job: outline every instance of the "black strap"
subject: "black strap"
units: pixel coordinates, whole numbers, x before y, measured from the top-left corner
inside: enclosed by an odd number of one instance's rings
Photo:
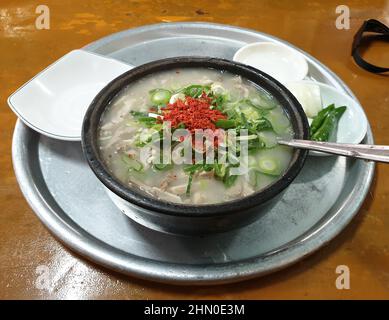
[[[368,71],[374,73],[381,73],[388,72],[389,68],[376,66],[366,61],[361,57],[360,50],[360,46],[364,31],[365,32],[370,32],[378,34],[380,39],[389,40],[389,28],[385,25],[379,21],[374,19],[370,19],[365,21],[360,28],[356,34],[355,34],[352,46],[352,55],[355,61],[359,66]]]

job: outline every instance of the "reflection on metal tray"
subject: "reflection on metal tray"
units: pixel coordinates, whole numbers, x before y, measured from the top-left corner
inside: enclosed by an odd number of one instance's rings
[[[14,132],[13,149],[14,168],[23,194],[43,223],[64,243],[87,258],[114,270],[146,279],[170,283],[193,284],[213,284],[237,281],[273,272],[289,265],[308,255],[335,237],[357,213],[368,191],[374,172],[374,163],[347,159],[340,157],[310,158],[301,173],[277,204],[256,222],[244,228],[222,234],[194,238],[164,234],[147,229],[135,223],[120,212],[110,200],[84,160],[79,143],[54,140],[37,134],[18,121]],[[107,37],[88,45],[85,49],[136,65],[160,58],[184,55],[208,55],[230,59],[238,48],[247,43],[257,41],[282,41],[261,33],[229,26],[200,23],[176,23],[148,26],[121,32]],[[303,52],[309,62],[310,78],[330,84],[353,96],[343,82],[319,62]],[[370,127],[364,142],[374,144]]]

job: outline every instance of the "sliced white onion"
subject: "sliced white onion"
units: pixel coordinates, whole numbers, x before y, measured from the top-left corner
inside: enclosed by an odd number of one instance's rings
[[[296,82],[286,84],[287,87],[297,99],[299,101],[308,117],[311,118],[315,117],[322,108],[322,103],[320,89],[318,85],[312,83]]]

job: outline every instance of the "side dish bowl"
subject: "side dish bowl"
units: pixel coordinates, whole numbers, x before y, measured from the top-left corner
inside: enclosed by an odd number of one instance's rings
[[[146,76],[162,71],[184,68],[208,68],[225,71],[238,75],[269,92],[281,104],[291,123],[295,139],[308,139],[309,133],[309,127],[307,119],[301,106],[294,96],[280,83],[268,75],[254,68],[235,62],[223,59],[203,57],[176,57],[156,61],[136,67],[113,80],[105,87],[100,92],[91,103],[84,118],[82,133],[82,148],[89,165],[97,177],[106,187],[111,198],[120,209],[124,213],[139,223],[147,227],[164,232],[187,234],[199,234],[225,231],[251,223],[268,207],[273,205],[284,189],[288,187],[303,167],[307,154],[306,150],[295,149],[288,168],[277,180],[263,189],[243,198],[218,204],[200,205],[178,204],[160,200],[135,187],[126,186],[115,178],[102,161],[97,142],[98,128],[102,114],[121,90],[132,83]]]

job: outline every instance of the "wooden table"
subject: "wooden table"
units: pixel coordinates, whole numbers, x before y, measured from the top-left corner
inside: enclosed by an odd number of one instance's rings
[[[360,212],[344,232],[327,246],[305,260],[285,270],[266,277],[237,284],[212,287],[177,287],[143,281],[113,273],[86,261],[64,247],[43,227],[28,205],[20,192],[13,172],[11,158],[11,146],[12,134],[16,118],[7,106],[6,99],[14,90],[49,64],[71,50],[77,48],[111,33],[143,25],[162,22],[191,21],[217,22],[250,28],[271,34],[286,40],[308,52],[328,66],[344,80],[357,96],[364,107],[372,127],[376,143],[389,145],[389,77],[369,74],[357,67],[349,56],[353,35],[365,19],[376,18],[389,25],[389,3],[385,1],[345,1],[351,11],[351,24],[349,30],[338,30],[335,26],[335,9],[340,1],[261,1],[257,0],[241,1],[159,1],[60,1],[48,0],[44,2],[50,9],[50,30],[36,30],[35,25],[37,1],[3,0],[0,5],[0,93],[1,97],[0,120],[1,135],[0,154],[0,298],[89,298],[130,299],[211,298],[222,299],[304,298],[308,299],[325,298],[345,299],[350,298],[389,298],[389,198],[389,165],[378,165],[372,188]],[[337,265],[348,265],[351,273],[351,290],[339,290],[335,288],[336,270]],[[389,47],[387,43],[377,45],[366,52],[369,58],[388,63]],[[49,272],[52,286],[49,290],[39,289],[39,266],[45,266]]]

